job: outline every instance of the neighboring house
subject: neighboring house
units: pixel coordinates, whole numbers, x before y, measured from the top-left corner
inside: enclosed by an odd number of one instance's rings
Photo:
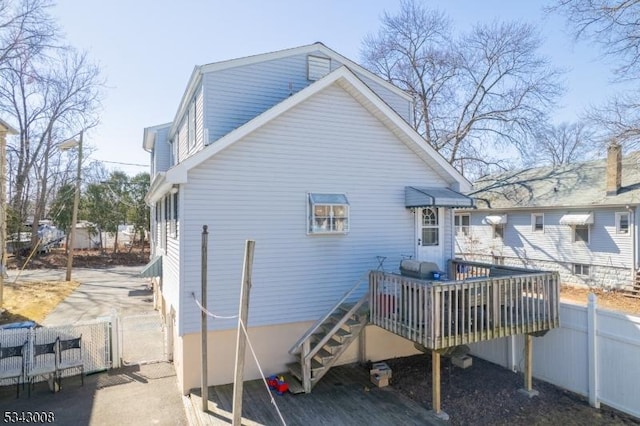
[[[468,194],[476,199],[476,211],[458,211],[455,216],[457,256],[467,260],[486,261],[498,264],[559,271],[563,283],[613,288],[629,288],[635,283],[638,264],[638,206],[640,202],[640,151],[622,158],[620,145],[613,144],[608,148],[608,158],[554,168],[545,167],[505,173],[481,179],[474,184],[474,190]]]
[[[152,209],[152,250],[157,259],[148,269],[163,275],[157,284],[161,308],[167,322],[180,387],[185,393],[200,385],[201,313],[194,299],[201,298],[201,236],[203,225],[208,225],[208,311],[224,317],[237,315],[245,239],[256,241],[249,315],[249,333],[265,374],[282,372],[293,357],[287,352],[303,333],[367,272],[378,267],[381,259],[386,270],[396,270],[404,255],[435,262],[443,269],[454,254],[453,207],[472,206],[472,200],[458,192],[469,192],[471,185],[411,128],[412,99],[407,94],[318,42],[307,46],[195,67],[173,122],[144,129],[143,148],[151,153],[151,188],[145,199]],[[209,385],[233,382],[237,319],[208,319]],[[366,358],[374,360],[417,353],[412,343],[371,325],[366,329]],[[357,355],[357,343],[342,355],[341,362],[353,362]],[[258,371],[252,361],[247,361],[245,378],[258,378]]]

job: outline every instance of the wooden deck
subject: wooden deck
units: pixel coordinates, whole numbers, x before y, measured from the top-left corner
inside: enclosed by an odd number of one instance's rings
[[[444,282],[424,280],[378,271],[371,272],[369,292],[370,320],[374,324],[417,343],[428,349],[435,350],[519,334],[539,334],[559,326],[559,281],[557,273],[527,270],[494,265],[455,261],[449,275],[456,280]]]
[[[368,426],[381,424],[396,425],[445,425],[431,411],[397,392],[392,387],[376,388],[369,382],[369,371],[360,366],[354,364],[332,368],[317,385],[311,394],[293,395],[287,393],[281,396],[266,390],[263,382],[259,380],[245,382],[243,404],[243,425],[277,425],[282,424],[270,399],[272,393],[287,425],[339,425],[343,424]],[[196,390],[191,393],[192,403],[202,425],[220,425],[231,424],[233,385],[209,387],[209,414],[202,413],[201,408],[200,390]]]

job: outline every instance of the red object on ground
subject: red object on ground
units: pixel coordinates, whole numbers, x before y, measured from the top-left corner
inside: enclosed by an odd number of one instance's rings
[[[288,384],[286,382],[279,380],[278,379],[278,383],[275,389],[279,395],[281,395],[289,390]]]

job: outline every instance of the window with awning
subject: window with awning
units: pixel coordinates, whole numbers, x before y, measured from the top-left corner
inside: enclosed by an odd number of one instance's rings
[[[566,214],[562,216],[559,222],[560,224],[565,225],[574,226],[578,225],[582,226],[586,225],[590,225],[594,223],[594,217],[592,212],[587,212],[585,213],[574,213]]]

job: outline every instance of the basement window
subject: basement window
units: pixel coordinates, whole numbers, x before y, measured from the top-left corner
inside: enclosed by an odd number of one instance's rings
[[[584,264],[573,264],[573,274],[579,276],[583,276],[587,277],[590,276],[590,265]]]
[[[348,232],[349,228],[349,204],[345,194],[330,194],[308,193],[308,234],[343,234]]]

